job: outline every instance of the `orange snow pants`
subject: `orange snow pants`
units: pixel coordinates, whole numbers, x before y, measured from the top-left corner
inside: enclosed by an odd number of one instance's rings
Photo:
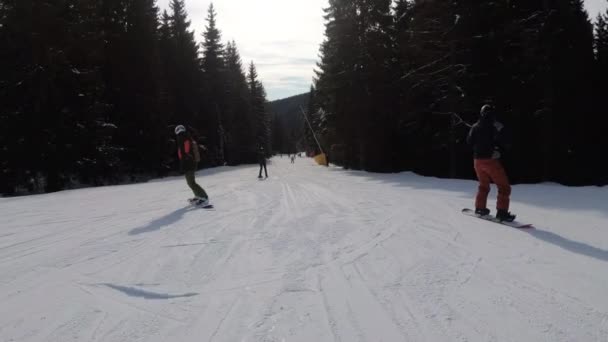
[[[511,187],[503,167],[499,160],[495,159],[474,159],[474,166],[479,182],[478,192],[476,197],[475,208],[486,208],[487,204],[487,198],[490,191],[490,186],[491,182],[496,183],[498,190],[497,209],[502,210],[500,209],[509,210]]]

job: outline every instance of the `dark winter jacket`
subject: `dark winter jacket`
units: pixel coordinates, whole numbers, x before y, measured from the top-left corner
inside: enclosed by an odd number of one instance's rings
[[[266,158],[265,151],[263,150],[258,150],[258,158],[259,164],[266,164]]]
[[[180,166],[181,170],[185,172],[190,171],[195,171],[199,160],[197,160],[198,148],[195,143],[190,137],[185,134],[179,134],[177,138],[178,157],[180,161]]]
[[[467,143],[473,146],[474,159],[498,159],[504,151],[510,149],[510,142],[504,126],[499,122],[490,117],[491,118],[483,118],[473,125],[467,138]]]

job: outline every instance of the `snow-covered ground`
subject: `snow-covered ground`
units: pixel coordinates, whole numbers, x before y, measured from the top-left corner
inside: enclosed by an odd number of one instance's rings
[[[462,215],[459,209],[471,206],[477,183],[469,181],[441,180],[411,174],[381,175],[315,166],[310,159],[297,159],[294,166],[285,158],[275,158],[269,166],[270,179],[257,181],[257,166],[222,168],[200,172],[197,180],[210,193],[216,211],[189,208],[185,199],[192,195],[181,177],[134,185],[85,189],[28,197],[0,199],[0,341],[513,341],[608,341],[608,188],[569,188],[551,184],[514,186],[512,209],[525,222],[535,223],[537,230],[518,230]]]

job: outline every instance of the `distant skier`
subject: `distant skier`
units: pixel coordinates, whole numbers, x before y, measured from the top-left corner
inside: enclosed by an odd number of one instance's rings
[[[290,156],[291,162],[291,164],[295,164],[295,161],[296,155],[294,154]]]
[[[181,169],[184,173],[188,185],[192,190],[195,197],[189,200],[190,203],[200,206],[205,206],[209,204],[208,196],[204,189],[197,184],[195,178],[195,174],[198,164],[200,161],[200,154],[198,145],[182,124],[175,127],[175,133],[177,136],[177,151]]]
[[[475,204],[475,213],[482,216],[489,215],[490,211],[487,207],[487,199],[490,189],[491,182],[494,182],[498,188],[497,209],[496,218],[502,221],[513,222],[516,216],[511,214],[509,210],[511,187],[505,171],[500,160],[502,150],[509,147],[503,125],[495,119],[494,108],[490,105],[486,104],[481,109],[479,121],[474,124],[470,130],[467,141],[473,147],[474,157],[474,166],[479,182],[479,186]]]
[[[258,179],[262,179],[262,169],[264,170],[265,174],[265,178],[268,178],[268,174],[266,164],[266,154],[264,149],[263,146],[260,146],[258,152],[258,158],[260,167]]]

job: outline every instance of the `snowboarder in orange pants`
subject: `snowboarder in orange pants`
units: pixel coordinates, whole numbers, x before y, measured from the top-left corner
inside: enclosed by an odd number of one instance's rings
[[[468,135],[467,142],[473,146],[474,156],[474,166],[479,182],[479,186],[475,204],[475,213],[479,215],[489,215],[490,211],[487,207],[487,199],[490,189],[491,182],[494,182],[498,188],[497,210],[496,217],[502,221],[512,222],[515,218],[509,211],[511,188],[505,171],[500,161],[501,154],[501,150],[508,146],[504,132],[504,126],[499,122],[495,120],[493,107],[489,105],[484,105],[481,110],[481,116],[478,122],[473,125]]]
[[[490,191],[490,186],[491,182],[494,182],[498,188],[497,209],[499,211],[503,210],[508,211],[510,202],[511,186],[504,170],[499,160],[495,159],[474,159],[474,166],[479,182],[479,186],[475,204],[476,208],[486,208],[487,204],[487,198]]]

